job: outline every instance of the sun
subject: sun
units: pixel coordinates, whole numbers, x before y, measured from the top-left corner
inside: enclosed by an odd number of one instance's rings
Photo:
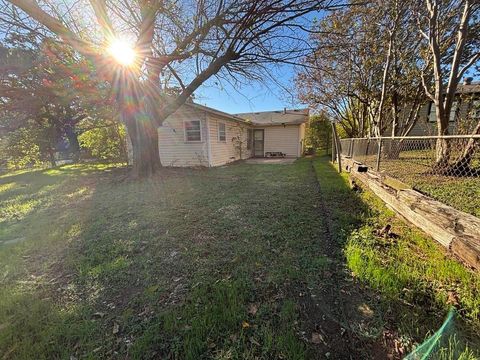
[[[124,66],[128,66],[132,65],[135,61],[136,55],[135,51],[131,45],[126,41],[118,39],[114,39],[110,44],[108,48],[108,51],[113,58],[120,64]]]

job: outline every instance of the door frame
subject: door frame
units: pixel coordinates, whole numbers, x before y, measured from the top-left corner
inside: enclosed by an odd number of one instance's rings
[[[259,158],[263,158],[265,155],[265,129],[253,129],[252,137],[253,139],[252,149],[253,151],[253,157]],[[255,142],[257,141],[255,138],[255,131],[262,132],[262,141],[261,139],[262,145],[262,155],[257,157],[255,147]],[[258,141],[260,141],[259,139]]]

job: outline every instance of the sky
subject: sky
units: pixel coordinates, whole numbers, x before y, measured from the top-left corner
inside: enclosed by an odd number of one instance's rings
[[[263,82],[253,82],[234,88],[230,83],[223,83],[216,85],[212,82],[207,83],[197,90],[195,94],[195,102],[229,113],[253,112],[273,110],[281,110],[286,107],[289,108],[306,106],[296,100],[286,91],[272,81],[267,81]],[[293,80],[294,72],[292,66],[284,66],[280,80],[284,87],[293,87]]]
[[[275,80],[265,78],[261,81],[251,82],[235,87],[227,82],[223,82],[219,83],[217,79],[212,79],[198,89],[195,93],[195,102],[204,105],[229,113],[254,112],[274,110],[282,110],[285,108],[301,108],[307,106],[298,101],[294,94],[294,88],[295,66],[286,64],[276,68],[271,68],[271,75]]]

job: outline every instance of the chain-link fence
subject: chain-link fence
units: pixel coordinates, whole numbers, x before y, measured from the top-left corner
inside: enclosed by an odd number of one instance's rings
[[[464,136],[438,136],[363,138],[344,139],[340,140],[341,154],[345,157],[367,166],[372,170],[399,180],[423,192],[460,209],[480,216],[480,135],[468,135]]]

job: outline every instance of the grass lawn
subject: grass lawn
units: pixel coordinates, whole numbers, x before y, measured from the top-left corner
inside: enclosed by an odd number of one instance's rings
[[[49,170],[8,173],[0,176],[0,351],[4,359],[82,358],[241,359],[371,359],[400,358],[440,327],[453,297],[460,314],[455,321],[455,340],[465,359],[473,359],[475,355],[465,344],[474,349],[479,340],[480,277],[449,258],[430,240],[397,219],[367,191],[356,194],[350,190],[345,176],[338,175],[324,158],[300,159],[292,165],[250,165],[241,163],[209,170],[165,170],[162,175],[145,181],[130,181],[125,178],[126,169],[103,165],[69,165]],[[398,237],[388,240],[375,235],[375,230],[389,223]],[[451,358],[452,351],[442,353],[445,359]]]

